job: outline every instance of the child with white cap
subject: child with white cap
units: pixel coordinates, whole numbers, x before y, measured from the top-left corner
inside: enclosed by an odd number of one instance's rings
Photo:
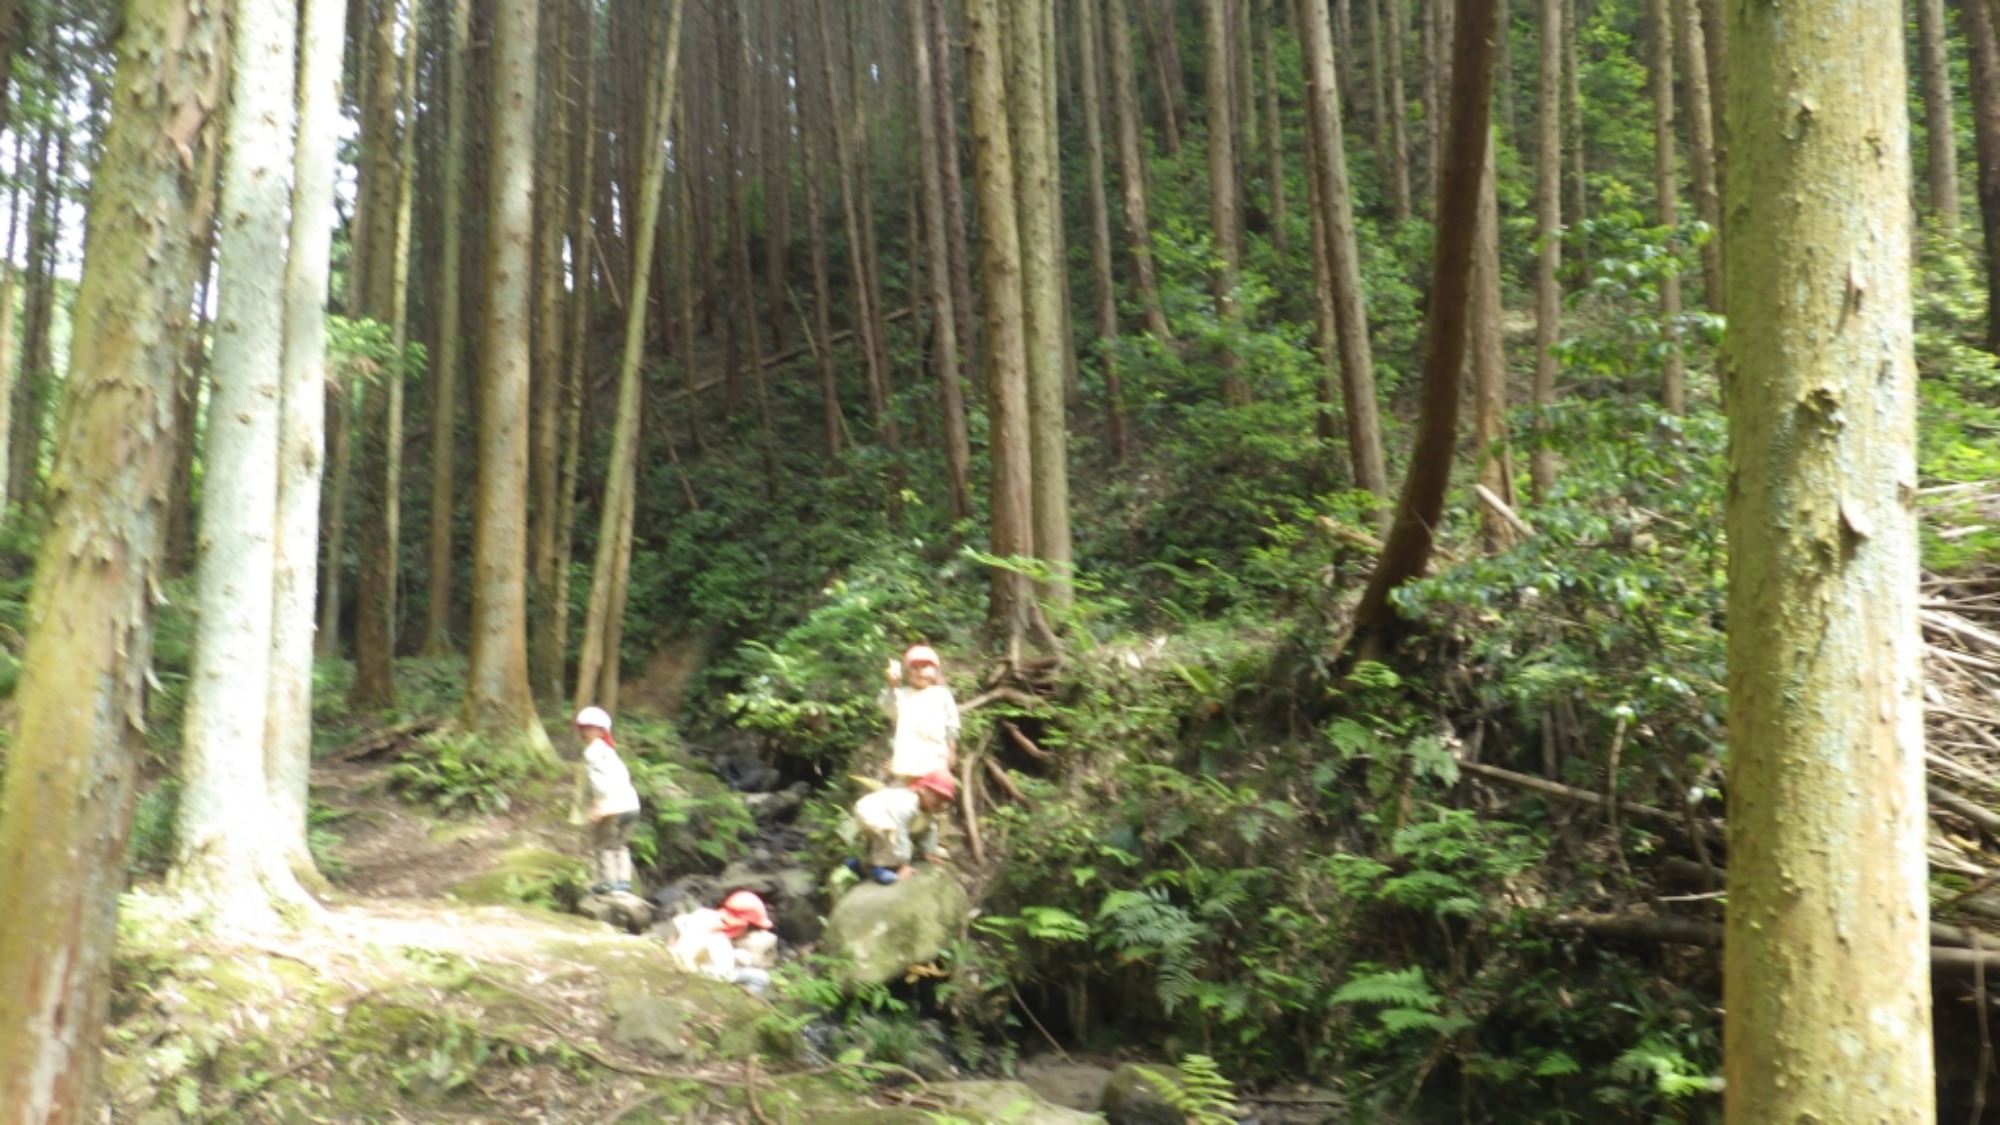
[[[575,726],[579,738],[584,741],[583,766],[589,797],[586,815],[591,825],[592,849],[599,881],[590,888],[593,894],[632,890],[632,863],[627,843],[638,814],[639,800],[628,770],[618,754],[611,737],[612,719],[602,707],[588,706],[576,715]]]

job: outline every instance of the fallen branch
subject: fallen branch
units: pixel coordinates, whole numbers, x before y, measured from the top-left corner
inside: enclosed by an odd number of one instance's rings
[[[1523,538],[1532,538],[1535,534],[1534,528],[1518,515],[1510,505],[1483,484],[1475,484],[1474,488],[1479,500],[1486,504]]]
[[[1988,672],[2000,673],[2000,663],[1934,645],[1925,645],[1926,655],[1939,657],[1952,663]]]
[[[962,812],[964,817],[969,850],[975,863],[981,865],[986,861],[978,820],[976,788],[973,784],[973,772],[976,760],[983,760],[983,753],[976,751],[961,762],[960,771],[960,796]]]
[[[1495,766],[1473,762],[1461,761],[1457,764],[1461,770],[1553,796],[1602,808],[1606,806],[1606,798],[1600,794]],[[1678,826],[1682,825],[1681,814],[1619,799],[1615,804],[1618,810],[1633,816]]]
[[[321,764],[345,763],[375,756],[394,748],[400,744],[437,730],[443,725],[442,720],[435,718],[422,718],[369,734],[329,754]]]
[[[1046,763],[1054,761],[1054,755],[1042,749],[1013,723],[1003,720],[998,724],[1009,734],[1019,748],[1037,761]]]
[[[1990,835],[2000,838],[2000,815],[1984,807],[1950,792],[1935,784],[1927,786],[1930,804],[1935,808],[1942,808],[1962,817]]]

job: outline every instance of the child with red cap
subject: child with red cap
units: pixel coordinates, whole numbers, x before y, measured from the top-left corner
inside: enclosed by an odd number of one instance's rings
[[[866,845],[862,861],[850,861],[850,866],[881,884],[890,884],[914,874],[912,862],[918,852],[931,862],[941,862],[946,857],[938,844],[938,820],[955,795],[955,784],[950,774],[939,769],[917,778],[906,788],[889,787],[867,794],[855,804],[853,814]]]
[[[717,909],[699,909],[674,919],[674,939],[668,953],[684,971],[697,972],[746,987],[754,995],[762,996],[770,981],[769,969],[774,964],[777,941],[766,906],[757,893],[741,889],[729,895]]]
[[[949,772],[955,767],[955,753],[961,728],[959,710],[948,686],[943,682],[937,653],[926,644],[909,647],[900,662],[891,659],[886,672],[888,684],[879,698],[880,707],[895,722],[890,772],[896,784],[907,785],[932,772]]]

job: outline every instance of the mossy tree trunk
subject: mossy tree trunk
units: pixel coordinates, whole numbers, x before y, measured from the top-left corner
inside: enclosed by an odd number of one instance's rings
[[[1933,1100],[1918,579],[1907,100],[1901,6],[1832,2],[1804,5],[1730,5],[1730,134],[1737,162],[1730,176],[1728,303],[1732,321],[1724,360],[1729,408],[1728,596],[1729,864],[1724,968],[1726,1119],[1731,1122],[1931,1122]]]
[[[210,222],[227,34],[222,9],[172,0],[132,0],[123,7],[108,125],[92,181],[85,260],[73,321],[76,327],[49,495],[49,519],[37,560],[13,743],[0,801],[0,897],[10,917],[36,923],[0,925],[0,1097],[0,1118],[62,1124],[96,1119],[93,1094],[101,1059],[119,895],[123,888],[157,587],[178,368],[199,265],[195,233]]]

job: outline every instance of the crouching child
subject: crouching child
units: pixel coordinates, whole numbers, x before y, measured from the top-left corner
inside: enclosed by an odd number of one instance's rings
[[[913,860],[919,855],[932,862],[941,862],[947,857],[938,843],[939,821],[955,795],[955,784],[950,774],[938,769],[915,779],[908,787],[884,788],[861,797],[852,811],[862,837],[864,854],[859,862],[849,861],[862,876],[889,885],[914,873]]]

